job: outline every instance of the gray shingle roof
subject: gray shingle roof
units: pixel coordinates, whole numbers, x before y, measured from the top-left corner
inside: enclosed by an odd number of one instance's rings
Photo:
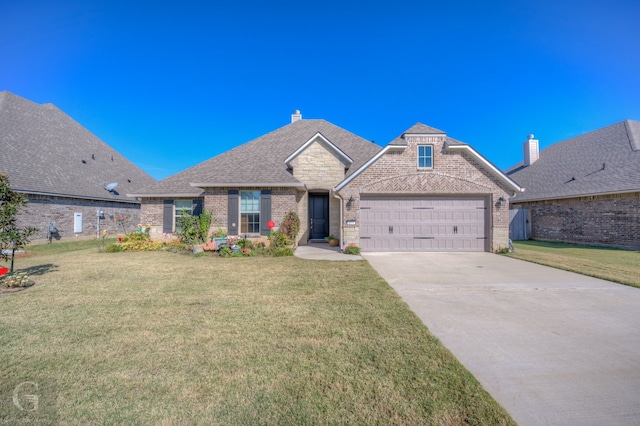
[[[411,127],[404,132],[389,143],[389,145],[398,146],[403,146],[407,145],[406,141],[404,136],[408,134],[447,134],[443,131],[421,123],[417,123]]]
[[[528,167],[524,167],[523,163],[518,164],[507,171],[508,175],[526,189],[524,193],[518,194],[511,202],[573,197],[621,192],[640,191],[640,121],[626,120],[552,145],[540,152],[540,159]]]
[[[8,174],[12,189],[23,192],[52,194],[85,198],[136,202],[124,194],[152,184],[155,180],[52,104],[40,105],[3,90],[0,94],[0,172]],[[118,182],[117,195],[104,189],[104,183]]]
[[[144,188],[131,195],[142,196],[195,196],[203,192],[198,188],[192,187],[190,183],[204,183],[222,186],[254,185],[261,186],[297,186],[302,184],[287,169],[285,160],[318,132],[351,158],[353,162],[349,169],[349,174],[358,168],[379,151],[381,147],[324,120],[312,119],[301,119],[187,169],[150,186]]]

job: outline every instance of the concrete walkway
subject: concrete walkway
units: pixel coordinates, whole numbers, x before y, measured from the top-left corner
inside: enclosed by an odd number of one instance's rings
[[[634,288],[488,253],[364,253],[363,257],[383,276],[427,326],[481,383],[486,390],[508,411],[519,425],[640,425],[640,289]]]
[[[364,260],[360,255],[350,255],[341,253],[339,247],[331,247],[326,243],[312,243],[307,245],[297,247],[294,253],[296,257],[312,260],[321,260],[344,261]]]

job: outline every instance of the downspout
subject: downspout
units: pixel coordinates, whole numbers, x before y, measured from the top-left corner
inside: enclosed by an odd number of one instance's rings
[[[344,222],[343,217],[343,198],[340,196],[338,194],[333,188],[331,191],[334,197],[340,201],[340,236],[339,234],[341,250],[342,249],[344,249],[343,226]]]

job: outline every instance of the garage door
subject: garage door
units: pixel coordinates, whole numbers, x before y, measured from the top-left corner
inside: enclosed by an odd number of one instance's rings
[[[486,223],[487,219],[485,198],[447,197],[366,197],[362,196],[360,208],[360,244],[363,251],[485,251],[486,243]]]

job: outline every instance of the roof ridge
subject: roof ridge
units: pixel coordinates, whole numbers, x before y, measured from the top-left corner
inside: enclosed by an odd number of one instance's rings
[[[627,119],[623,122],[629,141],[632,151],[640,151],[640,129],[635,129],[631,127],[632,120]],[[635,127],[640,127],[639,125]]]

